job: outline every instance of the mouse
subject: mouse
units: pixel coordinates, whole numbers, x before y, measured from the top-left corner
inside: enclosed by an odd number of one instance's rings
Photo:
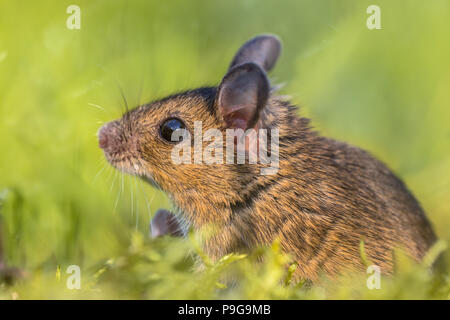
[[[185,236],[188,230],[200,230],[209,225],[214,225],[214,231],[202,244],[204,252],[214,261],[229,253],[244,252],[279,241],[281,250],[290,255],[297,265],[294,278],[315,281],[323,274],[335,276],[347,271],[365,271],[366,267],[361,258],[360,246],[362,242],[368,261],[379,267],[382,274],[392,274],[394,265],[394,250],[401,247],[414,261],[420,261],[437,239],[430,222],[421,206],[402,180],[382,162],[363,149],[322,135],[312,128],[310,119],[301,116],[299,108],[278,92],[277,86],[271,84],[268,75],[281,55],[282,45],[278,35],[264,34],[248,40],[237,51],[221,80],[215,85],[183,91],[155,101],[137,106],[117,119],[103,125],[98,132],[98,142],[108,162],[117,169],[140,178],[165,192],[173,202],[174,211],[159,210],[151,221],[152,236]],[[209,161],[197,161],[205,154],[211,155]],[[212,133],[209,137],[196,141],[206,132]],[[228,136],[228,132],[241,132],[235,136]],[[255,155],[266,155],[255,161]]]

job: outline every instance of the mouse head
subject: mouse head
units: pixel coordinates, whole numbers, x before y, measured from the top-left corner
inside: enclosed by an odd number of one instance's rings
[[[228,129],[259,129],[265,126],[263,120],[270,93],[270,86],[266,74],[275,64],[281,49],[280,41],[275,37],[268,34],[254,38],[243,45],[236,54],[226,74],[218,87],[207,87],[180,93],[149,104],[139,106],[133,110],[126,113],[121,119],[107,123],[98,132],[99,145],[103,150],[107,160],[116,168],[130,174],[138,176],[156,185],[173,196],[186,197],[191,194],[208,197],[214,202],[229,202],[239,196],[239,188],[245,180],[250,181],[254,175],[259,174],[259,165],[237,164],[237,158],[232,164],[225,159],[228,154],[226,134]],[[256,140],[247,137],[243,147],[247,153]],[[233,154],[238,151],[237,139],[233,137],[232,142],[236,147]]]

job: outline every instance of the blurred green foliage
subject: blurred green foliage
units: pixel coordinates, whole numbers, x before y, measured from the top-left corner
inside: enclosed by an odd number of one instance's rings
[[[219,83],[235,51],[244,41],[257,34],[268,32],[278,34],[284,42],[284,53],[271,76],[274,81],[286,83],[281,91],[302,107],[301,113],[312,118],[314,126],[324,134],[365,148],[387,163],[404,180],[425,208],[440,238],[450,241],[450,18],[450,2],[446,0],[422,1],[273,1],[259,0],[229,1],[86,1],[2,1],[0,6],[0,195],[6,262],[25,269],[27,277],[12,287],[0,286],[0,298],[385,298],[450,298],[450,280],[445,273],[439,278],[428,273],[425,267],[406,263],[396,277],[383,279],[381,290],[367,290],[365,275],[330,285],[282,285],[289,280],[285,258],[275,246],[255,253],[265,257],[264,263],[254,264],[255,256],[230,256],[200,272],[194,271],[195,244],[177,239],[147,240],[149,220],[157,208],[171,206],[166,196],[132,177],[125,177],[108,166],[97,146],[96,132],[102,123],[120,116],[125,109],[121,94],[122,89],[130,106],[150,101],[181,90]],[[67,265],[79,265],[83,273],[82,290],[68,290],[65,286]],[[66,29],[66,7],[76,3],[81,9],[81,30]],[[381,8],[381,30],[368,30],[366,7],[377,3]],[[234,280],[231,286],[221,279],[230,272]]]

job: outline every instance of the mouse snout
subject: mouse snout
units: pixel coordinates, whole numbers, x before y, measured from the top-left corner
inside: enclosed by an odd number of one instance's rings
[[[102,126],[98,132],[98,141],[99,147],[105,151],[111,151],[117,147],[120,143],[121,138],[120,135],[120,126],[115,122],[111,122]]]
[[[136,173],[137,167],[136,160],[139,156],[137,149],[137,136],[132,134],[132,130],[128,123],[124,123],[122,119],[110,122],[102,126],[97,133],[98,139],[98,146],[102,149],[107,161],[120,170],[130,173]]]
[[[98,134],[98,140],[99,146],[101,149],[105,149],[108,147],[109,139],[110,141],[109,137],[110,133],[108,127],[109,124],[105,124],[107,125],[102,126],[99,131]]]
[[[103,149],[107,148],[108,144],[108,135],[104,127],[102,127],[99,132],[98,134],[98,138],[99,146],[102,150]]]

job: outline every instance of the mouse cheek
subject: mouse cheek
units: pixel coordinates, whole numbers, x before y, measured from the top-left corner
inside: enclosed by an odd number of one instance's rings
[[[138,143],[137,146],[137,158],[139,159],[139,163],[142,174],[150,179],[153,179],[155,170],[157,170],[156,165],[157,167],[157,160],[156,156],[151,150],[148,146],[147,144]]]

